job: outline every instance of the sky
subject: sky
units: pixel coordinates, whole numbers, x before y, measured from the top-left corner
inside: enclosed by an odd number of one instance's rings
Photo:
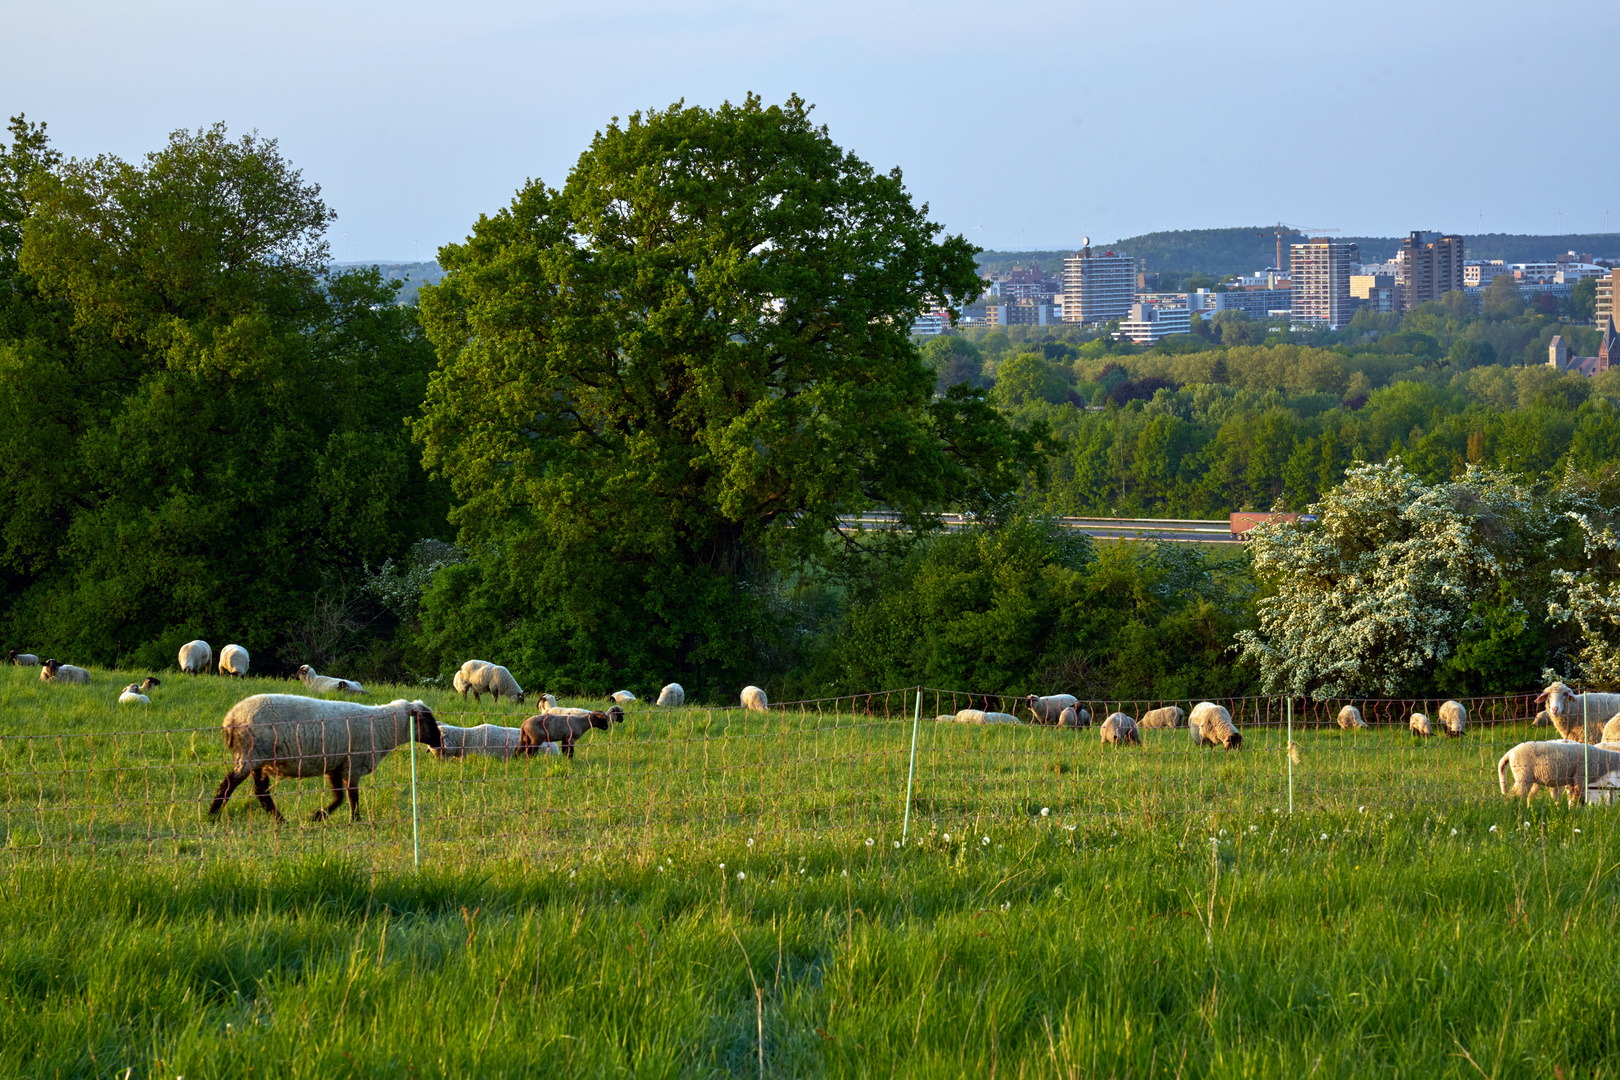
[[[0,106],[48,124],[55,147],[75,158],[107,153],[133,160],[162,145],[170,131],[215,123],[273,138],[340,214],[330,235],[334,260],[416,261],[466,236],[480,214],[498,210],[529,177],[560,185],[596,130],[638,109],[741,100],[750,90],[775,103],[799,93],[838,143],[884,171],[899,166],[912,193],[947,230],[994,250],[1057,249],[1155,231],[1274,223],[1387,237],[1420,230],[1529,233],[1620,232],[1620,118],[1611,84],[1620,31],[1612,0],[1310,3],[1016,3],[694,0],[684,3],[345,2],[258,4],[54,0],[7,10]]]

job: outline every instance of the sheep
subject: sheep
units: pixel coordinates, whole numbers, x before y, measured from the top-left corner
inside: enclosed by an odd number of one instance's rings
[[[153,676],[147,676],[139,685],[138,689],[143,692],[149,689],[161,686],[161,680]]]
[[[1601,744],[1615,743],[1620,744],[1620,714],[1608,719],[1602,730]]]
[[[361,684],[355,681],[320,675],[307,663],[297,669],[296,675],[305,686],[316,693],[324,693],[338,691],[368,695]]]
[[[1467,718],[1467,710],[1462,704],[1454,700],[1448,700],[1441,705],[1438,713],[1438,717],[1448,737],[1454,738],[1461,737],[1466,730]]]
[[[963,709],[954,714],[946,714],[936,717],[937,721],[985,724],[997,724],[1022,725],[1022,721],[1018,720],[1014,715],[1001,712],[993,712],[974,709]]]
[[[473,659],[464,662],[453,681],[454,688],[465,698],[468,692],[472,693],[475,701],[481,701],[481,693],[490,693],[498,704],[503,693],[520,705],[525,702],[525,693],[507,668],[485,661]]]
[[[1545,709],[1538,711],[1532,722],[1532,726],[1550,726],[1552,723],[1551,717]]]
[[[238,644],[228,644],[221,651],[218,666],[218,672],[220,676],[245,677],[250,669],[250,656],[247,650]]]
[[[1594,743],[1602,740],[1602,727],[1607,719],[1620,712],[1620,694],[1591,692],[1576,695],[1562,681],[1555,681],[1534,699],[1538,705],[1545,702],[1547,714],[1563,738]]]
[[[212,652],[210,645],[205,641],[198,639],[189,642],[181,646],[178,656],[179,667],[182,673],[197,675],[203,673],[211,666]]]
[[[1078,707],[1078,698],[1065,694],[1042,696],[1031,694],[1026,697],[1025,702],[1039,724],[1056,724],[1060,722],[1063,709]]]
[[[520,745],[521,729],[489,724],[483,724],[471,727],[458,727],[440,723],[439,727],[441,735],[441,746],[431,752],[439,759],[459,758],[474,754],[495,757],[503,760],[512,758]]]
[[[765,691],[756,686],[751,685],[746,687],[741,691],[740,700],[745,709],[757,711],[766,711],[768,707],[768,701]]]
[[[549,693],[542,693],[538,695],[538,700],[544,707],[541,711],[555,711],[558,705],[557,698],[553,695]]]
[[[611,704],[628,704],[638,701],[637,696],[632,692],[626,690],[622,690],[611,693],[606,700]]]
[[[1227,750],[1241,749],[1242,737],[1233,724],[1230,713],[1226,708],[1207,701],[1195,705],[1187,720],[1191,741],[1194,746],[1224,746]]]
[[[1620,750],[1568,741],[1521,742],[1502,755],[1497,764],[1501,794],[1528,799],[1544,786],[1555,795],[1560,790],[1566,790],[1570,804],[1584,802],[1586,785],[1620,769]]]
[[[443,742],[435,715],[423,702],[398,699],[385,705],[367,705],[287,694],[260,694],[241,700],[224,715],[222,733],[233,764],[215,794],[208,814],[214,818],[244,779],[253,776],[255,797],[276,822],[285,821],[270,795],[270,777],[327,776],[333,796],[332,803],[314,813],[312,820],[324,820],[348,798],[353,819],[358,820],[358,781],[374,770],[392,750],[412,739],[413,723],[415,740],[434,750]]]
[[[658,697],[656,704],[660,706],[671,707],[681,707],[684,703],[684,689],[679,683],[671,683],[662,688]]]
[[[1174,729],[1186,727],[1186,714],[1179,706],[1169,706],[1147,711],[1137,722],[1138,727],[1146,729]]]
[[[41,665],[40,681],[45,682],[68,684],[81,684],[88,685],[91,681],[90,673],[83,668],[64,664],[53,658],[49,658]]]
[[[1064,709],[1060,715],[1058,725],[1062,728],[1076,729],[1089,728],[1091,724],[1091,715],[1089,710],[1075,706],[1071,706]]]
[[[119,704],[150,704],[150,698],[139,692],[141,688],[139,684],[131,683],[124,688],[117,700]]]
[[[520,743],[516,753],[530,755],[546,752],[543,747],[547,742],[560,744],[562,753],[571,759],[574,755],[574,743],[591,729],[609,730],[614,723],[622,722],[624,714],[621,707],[614,705],[607,712],[580,710],[562,710],[535,715],[524,720],[520,730]]]
[[[1414,736],[1424,738],[1433,736],[1434,732],[1429,718],[1424,713],[1414,712],[1409,719],[1409,729]]]
[[[36,654],[22,653],[15,649],[8,651],[9,662],[15,666],[37,666],[41,663],[39,658]]]
[[[1135,720],[1129,716],[1120,712],[1116,712],[1109,715],[1100,726],[1100,736],[1102,745],[1140,745],[1140,738]]]
[[[1344,730],[1364,729],[1368,727],[1358,708],[1352,705],[1346,705],[1338,712],[1337,721],[1339,727]]]

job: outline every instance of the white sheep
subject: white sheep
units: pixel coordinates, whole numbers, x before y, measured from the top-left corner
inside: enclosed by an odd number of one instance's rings
[[[140,693],[140,684],[132,683],[124,687],[117,700],[119,704],[150,704],[150,699],[147,695]]]
[[[1602,740],[1602,729],[1607,719],[1620,712],[1620,694],[1592,692],[1576,694],[1560,681],[1555,681],[1536,698],[1537,705],[1545,702],[1547,712],[1553,724],[1564,738],[1594,743]]]
[[[41,663],[37,654],[21,653],[17,650],[13,649],[8,652],[9,662],[15,666],[37,666]]]
[[[480,701],[481,693],[490,693],[498,704],[503,694],[520,705],[524,703],[525,693],[507,668],[485,661],[473,659],[463,663],[453,682],[454,688],[465,698],[469,691],[473,694],[475,701]]]
[[[1358,708],[1352,705],[1346,705],[1338,712],[1337,721],[1339,727],[1345,730],[1364,729],[1368,727]]]
[[[1091,724],[1091,715],[1089,710],[1075,706],[1071,706],[1064,709],[1060,715],[1058,723],[1061,728],[1078,729],[1089,728]]]
[[[1002,712],[985,711],[976,709],[963,709],[954,714],[947,714],[936,717],[937,721],[951,721],[964,723],[1022,725],[1022,721],[1018,720],[1014,715]]]
[[[1186,726],[1186,713],[1178,706],[1167,706],[1148,711],[1136,722],[1138,727],[1145,729],[1178,729]]]
[[[1122,712],[1113,712],[1100,724],[1100,737],[1102,745],[1140,745],[1141,741],[1135,720]]]
[[[765,711],[768,707],[768,701],[765,691],[756,686],[750,685],[742,689],[740,697],[742,705],[745,709],[757,711]]]
[[[296,674],[300,681],[308,688],[317,693],[324,693],[338,691],[367,695],[360,682],[333,677],[319,675],[309,664],[298,667]]]
[[[1612,743],[1620,743],[1620,714],[1607,720],[1602,731],[1601,743],[1605,744]]]
[[[44,682],[66,684],[89,684],[91,680],[90,673],[85,669],[71,665],[64,664],[51,657],[41,665],[40,681]]]
[[[554,711],[557,707],[557,700],[555,696],[549,693],[542,693],[538,695],[538,701],[543,705],[543,711]]]
[[[681,707],[684,703],[684,689],[679,683],[671,683],[664,686],[661,690],[656,703],[660,706],[671,707]]]
[[[1409,719],[1409,729],[1414,736],[1421,737],[1432,737],[1434,733],[1430,720],[1425,714],[1418,712],[1413,712]]]
[[[327,776],[334,800],[312,816],[321,821],[340,806],[347,794],[353,818],[358,819],[358,786],[361,779],[374,770],[393,749],[410,741],[414,722],[416,740],[433,749],[441,745],[440,729],[432,712],[423,702],[399,699],[384,705],[368,705],[286,694],[260,694],[241,700],[228,711],[222,722],[222,735],[232,758],[232,768],[217,790],[208,813],[215,817],[239,784],[251,774],[259,803],[277,821],[284,820],[270,795],[270,777]]]
[[[1497,762],[1501,794],[1529,799],[1542,787],[1548,788],[1555,797],[1559,790],[1566,790],[1570,804],[1584,802],[1586,785],[1620,769],[1620,750],[1562,740],[1558,741],[1522,742],[1505,753]]]
[[[1214,703],[1205,701],[1195,705],[1188,718],[1188,725],[1191,741],[1194,746],[1222,746],[1229,750],[1241,749],[1242,737],[1236,728],[1227,709]]]
[[[1437,716],[1448,737],[1456,738],[1462,736],[1466,730],[1467,720],[1467,710],[1462,704],[1454,700],[1448,700],[1441,705]]]
[[[1056,724],[1060,722],[1061,715],[1064,709],[1078,707],[1078,699],[1072,695],[1064,694],[1041,696],[1031,694],[1026,697],[1025,702],[1039,724]]]
[[[211,665],[212,653],[210,645],[205,641],[198,639],[187,643],[179,648],[178,661],[181,672],[195,675],[205,673]]]
[[[1532,726],[1550,726],[1552,722],[1550,715],[1545,709],[1538,711],[1532,722]]]
[[[638,701],[637,697],[634,693],[627,690],[621,690],[609,694],[607,699],[610,704],[626,704]]]
[[[520,743],[521,729],[489,724],[485,724],[469,727],[458,727],[440,723],[441,745],[431,752],[441,759],[459,758],[469,755],[484,755],[508,761],[513,757]]]
[[[228,644],[221,651],[218,666],[218,671],[221,676],[244,677],[250,672],[250,655],[244,647],[236,644]]]

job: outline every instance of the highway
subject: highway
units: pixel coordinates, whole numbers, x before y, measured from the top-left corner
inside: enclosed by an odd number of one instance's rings
[[[1229,520],[1179,519],[1147,519],[1062,517],[1055,520],[1063,527],[1076,530],[1099,539],[1144,539],[1158,541],[1211,543],[1243,543],[1241,539],[1233,537]],[[880,512],[840,518],[845,527],[880,528],[894,523],[896,515]],[[948,531],[955,531],[968,523],[968,518],[959,514],[943,514],[942,518]]]

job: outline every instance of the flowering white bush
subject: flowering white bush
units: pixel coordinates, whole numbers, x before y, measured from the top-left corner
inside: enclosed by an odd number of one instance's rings
[[[1315,524],[1272,522],[1254,529],[1251,548],[1255,570],[1277,590],[1257,604],[1259,628],[1236,635],[1244,657],[1256,661],[1266,691],[1330,697],[1375,693],[1395,696],[1449,655],[1476,599],[1543,553],[1554,534],[1558,513],[1504,473],[1472,467],[1454,481],[1428,486],[1396,462],[1352,468],[1343,483],[1310,508]]]
[[[1549,617],[1555,620],[1572,620],[1580,631],[1579,673],[1583,681],[1608,686],[1620,685],[1620,575],[1614,570],[1620,558],[1620,543],[1611,524],[1598,524],[1587,506],[1565,514],[1579,527],[1584,543],[1584,566],[1578,570],[1555,570],[1552,577],[1561,590],[1549,604]]]

